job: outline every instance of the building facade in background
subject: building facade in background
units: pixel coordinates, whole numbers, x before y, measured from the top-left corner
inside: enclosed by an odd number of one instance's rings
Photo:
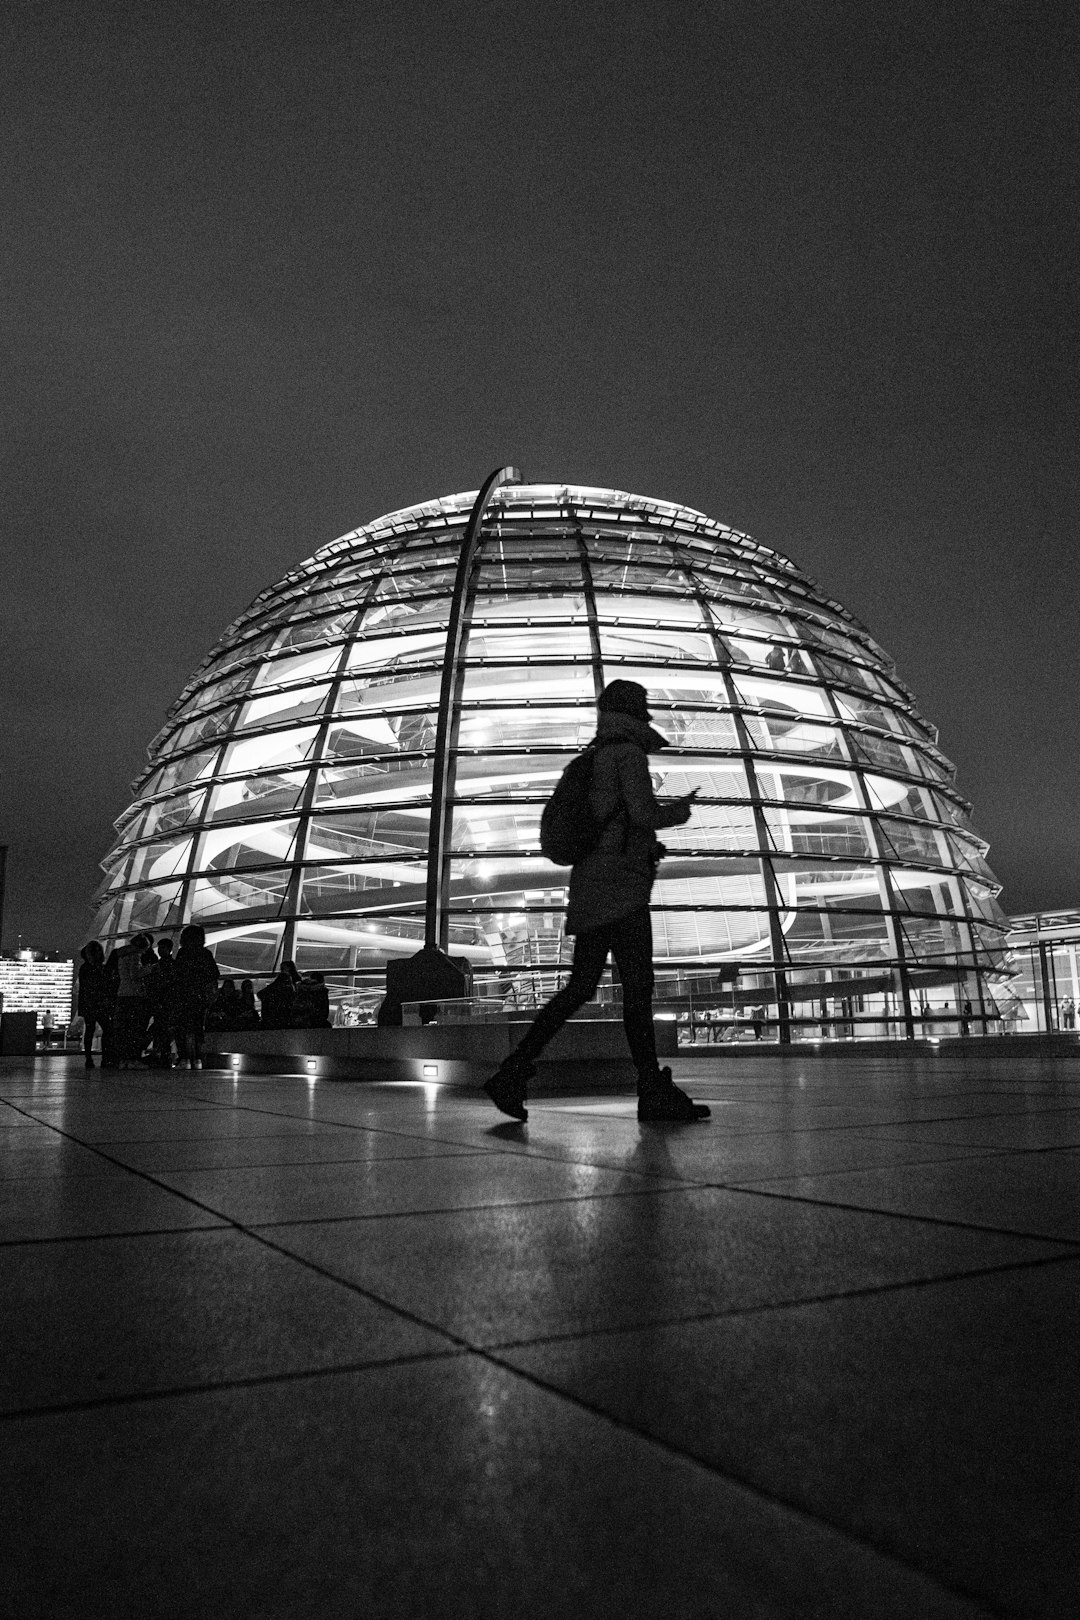
[[[782,1038],[1000,1030],[1005,928],[996,882],[949,762],[887,655],[856,620],[780,554],[714,520],[678,505],[600,489],[499,482],[486,493],[449,496],[386,516],[330,544],[262,593],[226,631],[169,712],[105,863],[95,931],[108,944],[140,930],[175,934],[186,920],[202,922],[223,970],[265,976],[285,957],[328,974],[339,1021],[367,1017],[383,995],[386,962],[433,942],[472,963],[477,994],[523,1008],[543,1000],[571,959],[562,924],[567,877],[538,853],[539,813],[567,760],[594,735],[596,694],[615,676],[642,682],[670,747],[651,761],[658,793],[700,792],[691,823],[664,833],[668,849],[653,896],[659,995],[671,1012],[723,1029],[753,1016]]]
[[[4,1013],[36,1011],[39,1029],[49,1022],[58,1027],[66,1027],[73,1017],[73,1004],[75,965],[71,959],[50,959],[28,950],[0,958],[0,994]]]
[[[1009,917],[1008,960],[1014,975],[1002,1000],[1005,1029],[1012,1033],[1076,1033],[1080,1006],[1080,910],[1064,909]]]

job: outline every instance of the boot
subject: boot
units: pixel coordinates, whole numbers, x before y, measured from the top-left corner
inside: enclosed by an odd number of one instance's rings
[[[703,1120],[710,1116],[711,1111],[707,1105],[694,1102],[689,1096],[674,1084],[670,1067],[660,1069],[646,1081],[639,1082],[638,1103],[638,1120],[644,1122],[691,1122]]]
[[[512,1052],[503,1062],[493,1076],[484,1084],[483,1089],[498,1109],[508,1115],[521,1121],[527,1121],[528,1113],[525,1106],[527,1081],[535,1075],[535,1064],[527,1059],[523,1060]]]

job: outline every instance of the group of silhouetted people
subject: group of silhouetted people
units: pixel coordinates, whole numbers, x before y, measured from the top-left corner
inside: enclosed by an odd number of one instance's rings
[[[171,1067],[174,1044],[180,1061],[199,1068],[207,1016],[219,991],[219,969],[206,944],[203,927],[193,923],[182,930],[175,954],[172,940],[164,937],[155,947],[149,935],[140,932],[106,956],[97,940],[83,947],[78,978],[78,1014],[83,1020],[86,1067],[94,1068],[93,1043],[100,1030],[102,1068],[138,1067],[145,1061],[157,1066]]]
[[[155,947],[149,935],[139,933],[107,956],[98,940],[83,946],[78,977],[77,1014],[83,1019],[86,1068],[94,1068],[93,1043],[100,1030],[101,1068],[143,1066],[171,1068],[174,1061],[201,1068],[204,1033],[265,1028],[330,1027],[329,995],[321,973],[300,974],[289,960],[259,994],[260,1013],[252,980],[222,980],[202,927],[192,923],[181,931],[178,951],[170,938],[160,939]]]
[[[286,960],[279,971],[257,995],[261,1004],[261,1023],[263,1028],[278,1029],[292,1027],[330,1027],[329,994],[322,974],[317,972],[301,975],[292,961]]]

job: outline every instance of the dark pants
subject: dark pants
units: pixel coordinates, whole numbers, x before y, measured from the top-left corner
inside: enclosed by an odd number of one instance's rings
[[[146,1044],[150,1013],[149,1005],[146,999],[140,996],[121,997],[117,999],[113,1033],[114,1037],[114,1053],[116,1061],[138,1061]]]
[[[205,1006],[188,1003],[183,1003],[175,1009],[173,1017],[173,1035],[176,1042],[178,1054],[181,1061],[201,1059],[206,1017]]]
[[[94,1036],[97,1029],[101,1029],[101,1054],[104,1062],[107,1053],[109,1036],[109,1022],[108,1015],[103,1012],[84,1015],[84,1026],[83,1047],[86,1058],[91,1058]]]
[[[571,980],[540,1011],[516,1050],[518,1056],[531,1062],[572,1015],[595,995],[610,952],[614,958],[622,986],[624,1031],[640,1080],[646,1083],[654,1077],[658,1068],[652,1012],[653,974],[651,917],[646,907],[605,926],[576,936]]]
[[[172,1021],[167,1012],[159,1007],[153,1010],[153,1020],[150,1032],[153,1046],[153,1058],[156,1066],[171,1067],[172,1045],[174,1035]]]

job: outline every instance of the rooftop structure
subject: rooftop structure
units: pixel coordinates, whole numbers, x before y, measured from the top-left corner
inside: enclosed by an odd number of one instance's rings
[[[382,997],[386,962],[433,942],[471,961],[478,990],[529,1007],[550,991],[571,950],[561,930],[567,878],[538,852],[539,813],[566,761],[594,735],[596,694],[616,675],[642,682],[669,747],[651,761],[659,794],[700,793],[690,824],[664,833],[668,851],[653,896],[660,995],[762,1019],[780,1038],[834,1031],[911,1035],[930,1017],[942,1028],[995,1028],[1004,925],[996,882],[936,734],[872,635],[783,556],[719,522],[679,505],[603,489],[522,483],[506,468],[475,490],[391,513],[327,545],[266,590],[229,627],[171,708],[105,862],[95,932],[107,941],[199,920],[224,970],[265,975],[285,957],[330,975],[339,1020],[360,1017]]]

